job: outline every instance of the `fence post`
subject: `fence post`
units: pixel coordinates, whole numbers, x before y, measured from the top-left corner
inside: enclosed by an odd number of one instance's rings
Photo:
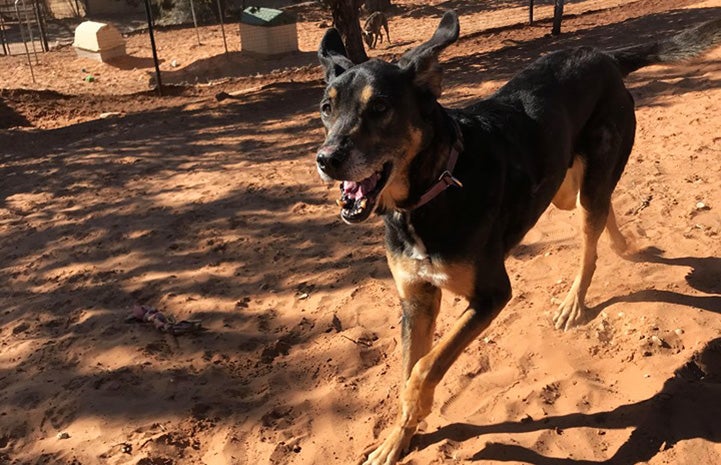
[[[199,33],[198,26],[195,9],[194,6],[194,1],[190,0],[190,5],[192,18],[197,38],[198,45],[202,45],[201,42]]]
[[[221,30],[223,38],[224,46],[225,50],[225,54],[228,54],[228,50],[226,36],[224,28],[224,24],[223,13],[221,4],[221,0],[217,0],[218,10],[220,21]]]
[[[161,76],[158,59],[156,46],[154,37],[153,20],[150,3],[150,0],[145,0],[145,6],[148,25],[149,34],[151,43],[151,47],[152,51],[156,74],[156,82],[158,94],[161,96],[163,95],[162,88]]]
[[[533,13],[534,5],[534,0],[529,0],[529,25],[531,25],[532,27],[534,20],[534,11]]]

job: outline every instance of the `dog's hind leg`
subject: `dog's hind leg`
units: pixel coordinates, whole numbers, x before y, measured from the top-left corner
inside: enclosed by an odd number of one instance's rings
[[[607,211],[593,210],[589,211],[586,207],[582,205],[582,212],[583,248],[579,273],[575,278],[570,290],[554,318],[555,328],[567,330],[579,322],[585,310],[585,297],[596,267],[597,253],[597,244],[606,222]]]
[[[597,120],[581,140],[579,146],[584,159],[582,179],[578,199],[582,214],[583,248],[580,269],[567,296],[560,306],[553,320],[557,329],[568,330],[582,319],[585,308],[585,297],[596,267],[598,241],[604,229],[608,229],[613,248],[619,252],[626,249],[626,241],[617,226],[611,203],[611,196],[620,177],[633,145],[633,136],[635,129],[635,120],[632,112],[615,115],[615,121],[605,124]]]
[[[619,229],[617,223],[613,207],[610,203],[606,226],[606,230],[611,240],[611,248],[618,256],[624,256],[628,254],[630,249],[627,239]]]

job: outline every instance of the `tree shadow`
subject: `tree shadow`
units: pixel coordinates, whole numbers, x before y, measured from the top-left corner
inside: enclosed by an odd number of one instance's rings
[[[499,433],[517,434],[541,430],[558,431],[586,427],[600,430],[634,428],[630,436],[608,460],[590,460],[547,457],[523,446],[499,443],[489,443],[472,457],[472,461],[488,460],[522,462],[537,465],[589,465],[593,464],[632,465],[649,461],[660,451],[673,447],[679,441],[698,438],[721,443],[721,431],[718,427],[718,419],[721,414],[721,404],[717,401],[721,393],[721,337],[708,342],[702,350],[694,354],[689,361],[677,369],[657,394],[646,400],[621,406],[613,410],[588,414],[577,413],[516,422],[507,422],[485,426],[460,423],[445,426],[435,432],[418,435],[414,442],[419,450],[446,439],[460,442],[486,434]]]
[[[689,267],[690,271],[685,277],[687,283],[693,288],[708,295],[689,295],[667,290],[649,289],[634,292],[625,296],[615,296],[587,310],[585,321],[592,321],[603,311],[614,304],[623,303],[646,302],[662,302],[691,308],[695,308],[721,314],[721,257],[688,257],[670,258],[662,256],[663,251],[654,247],[649,247],[628,258],[630,261],[654,263],[672,266],[680,266]]]
[[[152,457],[152,444],[167,447],[159,435],[172,433],[176,457],[194,455],[192,431],[220,426],[241,437],[256,427],[265,429],[264,435],[283,434],[308,418],[307,400],[297,395],[334,380],[349,369],[333,359],[345,357],[374,360],[382,350],[369,339],[368,345],[348,343],[340,357],[337,344],[327,344],[335,353],[314,346],[317,340],[343,337],[330,321],[337,309],[322,301],[321,291],[356,289],[371,277],[390,278],[380,246],[382,233],[376,220],[350,229],[339,220],[327,188],[321,185],[313,168],[314,152],[323,135],[316,114],[322,87],[317,83],[285,83],[247,92],[239,99],[216,102],[213,98],[50,130],[20,129],[4,132],[0,172],[0,277],[6,285],[0,287],[0,332],[12,347],[3,347],[5,365],[0,370],[1,462],[39,437],[51,437],[80,420],[102,417],[129,424],[116,443],[127,443]],[[171,316],[199,319],[206,331],[177,337],[159,332],[148,324],[123,322],[135,302],[151,305]],[[356,401],[338,397],[314,405],[316,414],[329,418],[349,416]],[[37,463],[69,463],[69,459],[50,452],[37,458]],[[103,453],[115,460],[125,452],[116,446]],[[283,311],[300,306],[310,310],[302,315]],[[273,164],[297,173],[282,177]],[[46,94],[45,105],[65,96]]]
[[[548,35],[526,42],[513,42],[507,46],[497,50],[454,57],[443,62],[445,82],[451,85],[462,83],[481,83],[492,80],[504,81],[509,79],[528,64],[544,54],[570,47],[581,46],[592,46],[606,51],[665,38],[716,16],[721,12],[721,8],[692,8],[648,15],[615,23],[576,30],[556,37]],[[647,77],[632,74],[627,80],[639,105],[651,105],[662,95],[676,95],[693,90],[718,88],[721,84],[721,80],[696,76],[686,67],[679,65],[672,71],[661,71],[649,81]],[[473,99],[454,101],[455,108],[468,105]],[[468,40],[486,33],[482,31],[475,34],[463,36],[461,40]],[[664,82],[669,80],[682,80],[682,85]]]
[[[115,57],[105,62],[109,65],[121,69],[126,70],[151,68],[154,67],[154,61],[152,57],[140,57],[129,55]],[[165,60],[159,57],[158,63],[162,64]]]
[[[479,2],[471,0],[448,0],[438,4],[417,6],[413,4],[394,5],[394,10],[399,15],[407,16],[414,18],[441,17],[447,10],[453,10],[460,15],[518,7],[528,7],[528,0],[492,0],[483,2]],[[552,3],[552,0],[541,0],[536,2],[537,5]]]
[[[249,53],[236,51],[201,59],[187,65],[175,71],[163,71],[162,76],[163,81],[172,84],[203,82],[226,77],[246,77],[261,74],[271,74],[280,70],[305,66],[317,66],[317,54],[313,52],[296,52],[267,57]]]
[[[19,113],[5,103],[4,99],[0,95],[0,129],[6,129],[14,127],[26,127],[31,125],[27,118],[23,115]]]

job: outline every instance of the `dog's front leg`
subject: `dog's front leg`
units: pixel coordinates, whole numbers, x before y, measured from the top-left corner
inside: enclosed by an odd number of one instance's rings
[[[391,465],[396,463],[403,451],[407,448],[418,425],[431,411],[435,388],[449,368],[462,352],[489,324],[510,298],[510,285],[482,299],[474,299],[458,320],[451,331],[445,336],[426,354],[419,358],[412,368],[401,393],[401,406],[397,422],[388,433],[382,445],[369,455],[363,465]]]

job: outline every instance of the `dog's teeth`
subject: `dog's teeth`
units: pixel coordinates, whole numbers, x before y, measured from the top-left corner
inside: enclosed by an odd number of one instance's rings
[[[366,208],[367,203],[367,199],[364,198],[360,200],[359,206],[361,210],[362,210]]]
[[[337,199],[336,202],[337,205],[343,208],[344,206],[345,208],[345,202],[341,199]]]

